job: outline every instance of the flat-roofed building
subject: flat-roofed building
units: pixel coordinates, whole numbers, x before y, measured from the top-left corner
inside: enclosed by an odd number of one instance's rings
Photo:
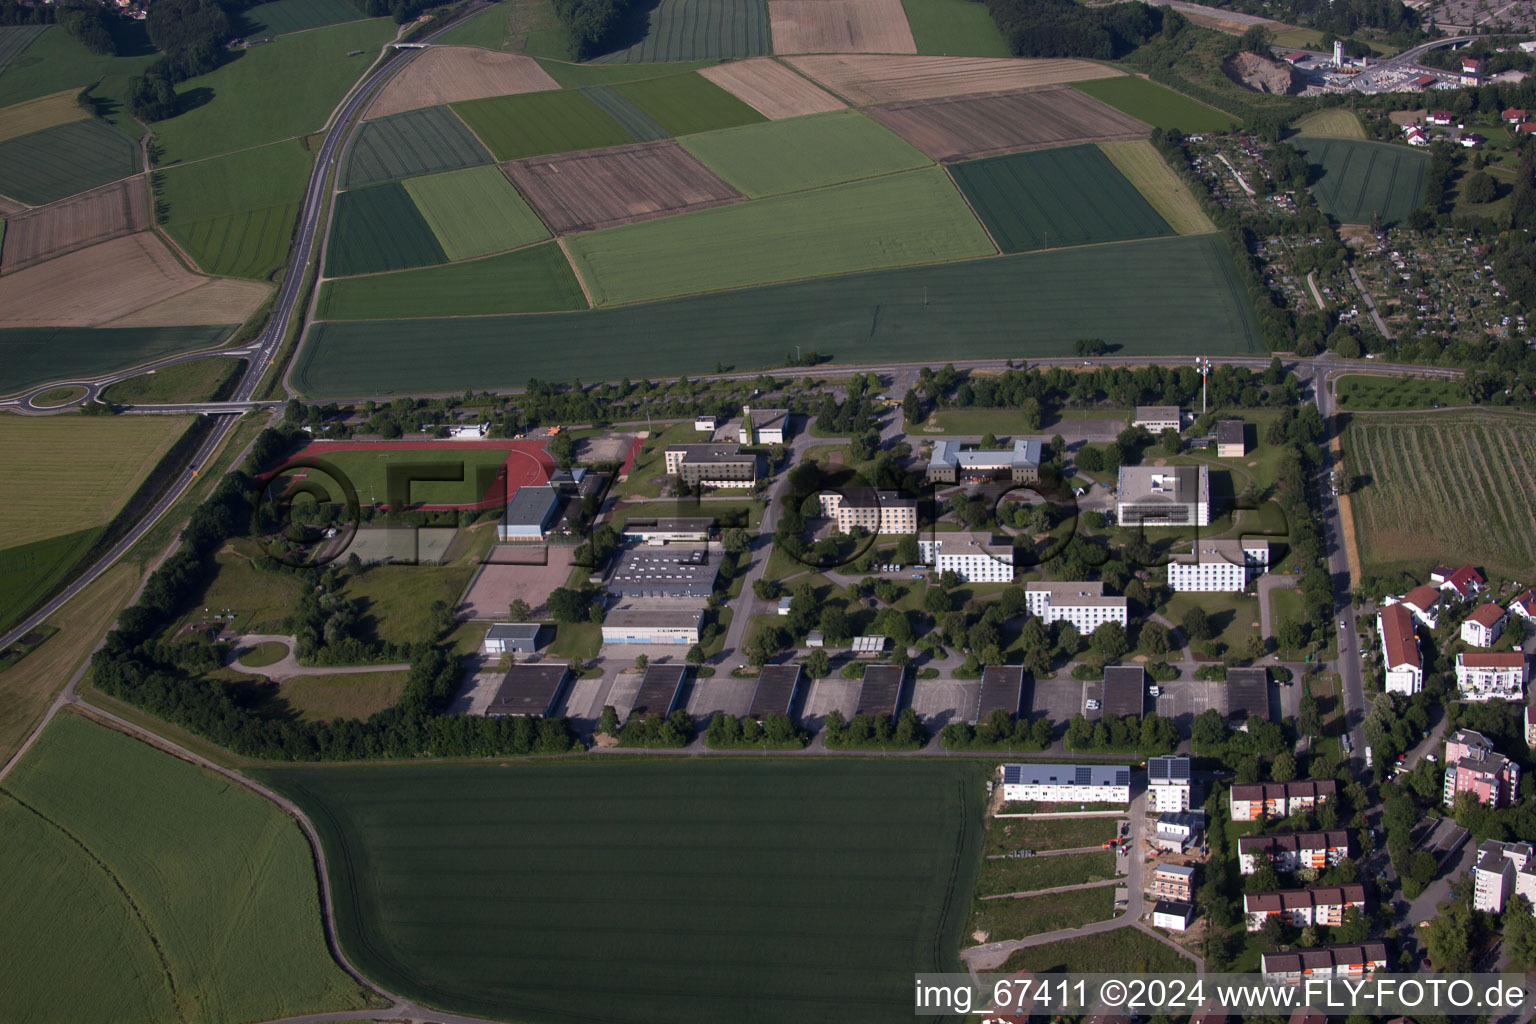
[[[640,686],[630,710],[630,717],[653,715],[665,717],[678,707],[687,670],[686,665],[665,664],[649,664],[644,672]]]
[[[978,724],[991,716],[995,711],[1002,710],[1015,719],[1021,710],[1024,669],[1020,666],[1002,665],[984,667],[976,706],[972,720],[972,724]]]
[[[1337,795],[1337,782],[1332,779],[1308,779],[1282,783],[1233,784],[1229,792],[1230,817],[1234,821],[1254,821],[1263,816],[1272,819],[1282,819],[1300,811],[1312,812],[1321,804],[1335,799]]]
[[[1150,811],[1161,813],[1188,811],[1191,807],[1192,774],[1190,758],[1174,756],[1151,757],[1147,762]]]
[[[1267,571],[1270,559],[1269,541],[1262,539],[1241,539],[1211,540],[1202,538],[1193,542],[1190,551],[1174,554],[1167,565],[1167,576],[1170,589],[1176,592],[1243,592],[1253,579]]]
[[[1423,667],[1413,623],[1413,616],[1402,603],[1380,608],[1378,615],[1378,631],[1384,659],[1386,692],[1410,695],[1420,692],[1423,685]]]
[[[1269,682],[1267,669],[1260,667],[1228,668],[1224,686],[1226,702],[1226,715],[1229,725],[1245,729],[1249,719],[1270,720]]]
[[[900,709],[905,673],[904,666],[880,665],[871,665],[864,668],[862,681],[854,714],[870,715],[885,714],[894,718]]]
[[[1456,798],[1463,794],[1471,794],[1482,805],[1492,807],[1511,806],[1514,802],[1519,780],[1519,765],[1496,751],[1492,743],[1480,733],[1469,729],[1458,729],[1446,742],[1443,802],[1446,807],[1454,806]]]
[[[694,428],[696,431],[713,433],[717,429],[719,422],[719,417],[711,415],[704,415],[695,417]]]
[[[1513,701],[1523,700],[1527,671],[1526,656],[1519,650],[1507,652],[1462,652],[1457,654],[1456,669],[1458,691],[1461,699],[1471,701],[1498,699]]]
[[[1102,581],[1065,581],[1061,582],[1031,582],[1026,584],[1026,608],[1029,613],[1039,617],[1047,624],[1062,620],[1071,622],[1080,634],[1087,635],[1104,622],[1118,622],[1123,626],[1128,624],[1127,598],[1106,596]]]
[[[1153,868],[1150,890],[1151,894],[1157,898],[1188,902],[1193,895],[1195,870],[1193,866],[1158,863]]]
[[[1136,406],[1132,426],[1144,428],[1155,435],[1166,429],[1178,431],[1182,429],[1182,415],[1180,406]]]
[[[1121,466],[1117,481],[1117,522],[1121,525],[1167,526],[1182,525],[1209,525],[1211,509],[1209,468],[1204,465],[1194,466]]]
[[[1195,909],[1192,903],[1186,901],[1161,899],[1156,901],[1152,909],[1152,926],[1174,931],[1183,932],[1188,928],[1194,917]]]
[[[1043,447],[1039,440],[1015,440],[1009,449],[983,449],[964,445],[958,441],[945,439],[935,442],[927,470],[927,478],[930,482],[947,483],[1007,480],[1013,483],[1038,483]]]
[[[1246,455],[1245,424],[1242,420],[1229,419],[1218,421],[1216,428],[1217,458],[1240,458]]]
[[[531,654],[538,650],[540,637],[544,627],[538,623],[494,623],[489,627],[483,641],[483,653],[497,655],[509,653],[518,653]]]
[[[783,409],[756,409],[744,406],[742,423],[738,433],[738,441],[744,445],[760,445],[783,444],[788,433],[788,411]]]
[[[707,598],[712,591],[718,572],[718,562],[708,547],[668,546],[664,548],[642,547],[623,551],[606,587],[610,593],[629,598]]]
[[[823,491],[818,496],[822,515],[835,521],[839,533],[851,533],[856,526],[870,533],[882,535],[916,533],[918,520],[916,499],[906,497],[895,491],[882,491],[871,488],[852,488],[841,491]]]
[[[795,700],[800,688],[803,675],[802,667],[797,664],[764,665],[760,671],[747,716],[762,723],[772,713],[791,715]]]
[[[651,544],[683,543],[704,543],[708,541],[715,521],[710,517],[630,517],[620,531],[620,540],[627,542]]]
[[[1032,764],[1006,764],[1000,767],[1004,789],[1004,801],[1071,802],[1098,802],[1130,804],[1130,769],[1124,766],[1108,765]]]
[[[1474,909],[1497,914],[1502,913],[1509,898],[1514,895],[1524,895],[1536,908],[1536,861],[1533,857],[1533,846],[1528,843],[1509,843],[1488,839],[1479,846],[1477,856],[1470,871],[1474,885]]]
[[[535,542],[544,540],[550,527],[558,517],[559,497],[555,489],[547,484],[519,486],[508,500],[498,526],[498,539],[504,542]]]
[[[725,487],[749,487],[757,480],[757,456],[753,453],[741,451],[740,445],[713,443],[709,444],[681,444],[668,446],[663,453],[668,477],[678,477],[686,486]]]
[[[1349,838],[1346,829],[1326,830],[1240,837],[1238,845],[1240,873],[1244,875],[1254,874],[1263,864],[1271,864],[1277,872],[1287,873],[1303,868],[1322,870],[1337,864],[1349,856]]]
[[[534,716],[548,716],[553,713],[569,673],[569,667],[560,663],[539,663],[535,664],[515,664],[509,668],[497,692],[485,712],[485,717]]]
[[[922,540],[918,542],[920,558],[937,573],[954,572],[962,583],[977,582],[1012,582],[1014,577],[1013,550],[1011,544],[997,543],[989,536],[981,535],[947,534],[945,540]]]
[[[608,611],[601,626],[603,644],[673,645],[698,644],[702,620],[708,602],[697,598],[660,598],[656,599],[627,599]]]
[[[854,637],[851,642],[851,653],[863,656],[882,654],[885,648],[887,640],[886,636],[875,634],[870,634]]]
[[[1387,947],[1382,941],[1368,941],[1363,943],[1315,947],[1290,952],[1261,954],[1261,973],[1266,982],[1278,984],[1298,984],[1310,978],[1360,978],[1387,971]]]
[[[1158,848],[1166,852],[1181,853],[1201,843],[1205,829],[1205,819],[1202,811],[1161,812],[1157,820],[1153,841]]]
[[[1103,715],[1140,718],[1144,714],[1146,694],[1145,671],[1141,665],[1115,665],[1104,667],[1101,694],[1101,710]]]
[[[1336,926],[1341,923],[1344,910],[1353,906],[1363,914],[1365,910],[1365,890],[1361,883],[1349,883],[1344,885],[1283,890],[1244,894],[1244,912],[1247,932],[1260,931],[1269,916],[1279,916],[1284,924],[1299,928],[1315,925]]]

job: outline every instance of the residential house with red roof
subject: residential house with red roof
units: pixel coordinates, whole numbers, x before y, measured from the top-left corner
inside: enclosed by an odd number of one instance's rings
[[[1509,612],[1536,625],[1536,589],[1530,589],[1515,598],[1509,605]]]
[[[1234,784],[1228,793],[1232,821],[1254,821],[1262,816],[1274,819],[1282,819],[1300,811],[1313,811],[1319,805],[1337,796],[1337,782],[1333,779],[1297,780],[1285,783]]]
[[[1422,585],[1413,588],[1399,600],[1388,599],[1388,605],[1404,604],[1415,618],[1428,628],[1433,629],[1437,626],[1441,599],[1441,593],[1437,588],[1427,585]]]
[[[1518,124],[1526,120],[1527,112],[1524,108],[1505,108],[1501,114],[1501,120],[1507,124]]]
[[[1267,953],[1261,955],[1261,972],[1267,982],[1287,984],[1298,983],[1310,977],[1332,978],[1356,978],[1386,970],[1386,947],[1383,941],[1370,941],[1359,944],[1324,946],[1283,953]]]
[[[1426,119],[1429,123],[1439,125],[1452,125],[1455,121],[1455,115],[1450,111],[1439,110],[1429,112]]]
[[[1410,696],[1419,692],[1423,685],[1423,672],[1422,661],[1414,628],[1413,617],[1406,602],[1382,608],[1378,614],[1378,628],[1385,668],[1385,690],[1389,693],[1402,693]]]
[[[1365,909],[1365,891],[1362,883],[1350,883],[1345,885],[1250,893],[1244,894],[1244,913],[1247,932],[1259,931],[1269,917],[1278,915],[1285,924],[1299,928],[1314,925],[1336,926],[1341,923],[1344,910],[1353,905],[1363,914]]]
[[[1461,625],[1461,637],[1466,643],[1480,647],[1491,647],[1502,633],[1507,620],[1505,611],[1495,604],[1489,603],[1476,608]]]
[[[1456,666],[1457,685],[1461,699],[1471,701],[1484,701],[1492,699],[1518,701],[1523,699],[1527,672],[1525,655],[1519,651],[1505,652],[1462,652],[1457,655]]]
[[[1240,873],[1244,875],[1255,874],[1263,864],[1270,864],[1276,871],[1289,873],[1303,867],[1320,870],[1337,864],[1349,856],[1349,837],[1346,829],[1272,834],[1240,837],[1238,845]]]
[[[1470,598],[1484,586],[1485,580],[1481,573],[1472,565],[1464,565],[1442,580],[1435,578],[1435,574],[1430,575],[1432,580],[1440,584],[1441,590],[1449,592],[1463,600]]]

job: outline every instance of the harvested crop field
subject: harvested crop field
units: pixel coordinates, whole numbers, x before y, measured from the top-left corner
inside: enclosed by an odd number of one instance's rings
[[[321,319],[412,318],[438,316],[484,316],[586,309],[588,304],[572,268],[558,244],[550,242],[486,258],[442,266],[328,281],[322,283],[316,315]]]
[[[597,64],[640,64],[751,57],[769,53],[769,24],[764,0],[660,0],[647,14],[644,35],[632,45],[595,58]]]
[[[371,119],[415,109],[480,98],[559,89],[560,85],[532,58],[523,55],[491,52],[477,47],[431,47],[423,52],[387,85],[370,107],[366,116]]]
[[[882,53],[915,54],[917,49],[900,0],[768,0],[774,52],[784,54],[833,53]]]
[[[787,58],[787,62],[846,100],[859,106],[1039,87],[1091,79],[1117,77],[1124,73],[1103,65],[1075,59],[1012,59],[891,55],[818,55]]]
[[[771,121],[843,109],[845,105],[839,100],[798,74],[771,58],[755,58],[722,64],[699,70],[700,74],[758,111]]]
[[[400,182],[391,183],[350,190],[337,195],[331,234],[328,242],[325,274],[332,277],[388,271],[446,262],[447,256],[430,226]]]
[[[481,99],[455,104],[452,108],[500,162],[547,154],[622,145],[635,141],[621,125],[580,91],[560,91]]]
[[[188,326],[215,323],[242,323],[268,299],[272,290],[268,284],[250,280],[212,279],[187,291],[144,307],[103,325],[109,327]]]
[[[139,147],[126,136],[103,122],[92,119],[60,125],[0,143],[0,193],[30,205],[43,205],[131,175],[140,170]]]
[[[671,140],[550,158],[537,158],[506,165],[507,173],[553,231],[562,234],[624,224],[688,210],[715,206],[743,198],[740,194],[677,143]]]
[[[0,277],[0,327],[75,326],[84,327],[102,325],[170,297],[191,290],[207,280],[186,270],[152,232],[140,232],[73,252],[46,263]]]
[[[1169,226],[1180,234],[1197,234],[1214,232],[1216,228],[1201,208],[1198,202],[1148,140],[1099,143],[1099,147],[1122,174],[1131,182]]]
[[[79,328],[57,327],[0,329],[0,395],[22,391],[50,381],[85,378],[127,369],[159,358],[214,347],[231,333],[232,325],[213,326],[138,328]]]
[[[0,272],[12,272],[72,251],[150,227],[149,197],[142,178],[127,179],[23,214],[12,215],[7,219],[0,259]]]
[[[75,100],[80,90],[70,89],[0,109],[0,141],[16,138],[58,125],[89,118],[91,114]]]
[[[702,211],[570,237],[566,244],[595,304],[608,305],[887,267],[950,261],[994,254],[996,250],[942,169],[930,168],[866,181]]]
[[[1170,228],[1097,146],[1083,145],[996,157],[953,165],[949,171],[1001,250],[1006,253],[1159,236],[1173,233]]]
[[[491,157],[466,126],[447,107],[432,107],[398,114],[364,123],[349,147],[341,177],[343,187],[354,188],[407,177],[417,176],[490,163]]]
[[[928,166],[929,159],[893,133],[853,110],[843,111],[723,130],[688,137],[681,144],[746,195],[756,198],[853,181]]]
[[[1290,141],[1309,162],[1321,167],[1322,174],[1309,186],[1321,209],[1346,224],[1368,224],[1377,212],[1383,223],[1390,224],[1404,218],[1422,202],[1430,158],[1428,154],[1397,145],[1335,138],[1312,138],[1299,136]]]
[[[702,351],[741,370],[782,365],[787,338],[840,363],[1070,356],[1074,337],[1101,337],[1122,356],[1187,352],[1190,337],[1205,338],[1215,353],[1263,353],[1252,309],[1222,241],[1211,234],[1054,251],[876,272],[595,311],[535,316],[318,323],[296,356],[293,383],[303,396],[323,400],[369,395],[450,392],[568,377],[577,358],[585,380],[688,373]],[[681,218],[708,216],[773,202],[765,200]]]
[[[406,180],[402,184],[435,236],[449,260],[468,259],[516,248],[549,238],[549,232],[521,195],[496,166],[482,166]]]
[[[763,121],[763,115],[696,72],[614,85],[613,90],[653,120],[673,137]]]
[[[866,113],[936,160],[951,161],[1076,143],[1145,138],[1150,127],[1072,88],[1064,86],[1019,92],[928,101],[869,108]]]

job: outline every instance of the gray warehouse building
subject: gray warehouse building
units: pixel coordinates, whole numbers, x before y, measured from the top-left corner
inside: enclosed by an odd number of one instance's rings
[[[488,630],[483,641],[483,652],[489,654],[522,653],[527,655],[538,651],[540,635],[544,628],[540,623],[494,623]]]
[[[486,717],[501,717],[525,715],[548,716],[553,713],[569,673],[567,665],[556,663],[513,665],[508,671],[500,687],[485,712]]]
[[[519,487],[509,499],[498,527],[498,539],[502,541],[541,541],[557,518],[559,506],[559,495],[554,488],[546,484],[536,485],[526,485]]]
[[[718,562],[708,547],[669,546],[661,548],[645,547],[625,550],[606,587],[610,593],[627,598],[706,598],[711,594],[718,571]]]

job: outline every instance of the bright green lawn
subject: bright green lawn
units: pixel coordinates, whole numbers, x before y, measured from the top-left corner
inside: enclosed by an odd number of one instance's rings
[[[767,121],[763,115],[725,90],[695,72],[663,78],[650,79],[616,85],[612,88],[673,136],[678,136]]]
[[[57,718],[7,781],[0,803],[8,875],[0,900],[0,950],[7,967],[5,1017],[14,1020],[126,1021],[168,1020],[233,1021],[260,1020],[365,1006],[360,989],[332,962],[324,941],[313,857],[296,824],[276,807],[240,786],[73,714]]]
[[[230,63],[178,86],[178,92],[212,89],[212,100],[154,126],[165,164],[211,156],[313,132],[320,128],[351,85],[373,64],[383,43],[395,36],[396,25],[388,18],[342,24],[281,37],[273,42],[242,51]],[[356,56],[345,56],[354,49],[364,51]]]
[[[996,250],[942,170],[933,168],[805,193],[711,209],[574,236],[568,240],[572,255],[598,306],[888,267],[941,262],[993,254]]]
[[[322,319],[398,318],[449,315],[487,315],[581,309],[588,308],[579,283],[558,244],[550,242],[491,257],[444,266],[328,281],[322,285],[317,315]]]
[[[580,92],[559,91],[523,94],[475,100],[452,104],[452,108],[500,162],[539,155],[626,144],[635,141],[618,123]]]
[[[683,138],[680,143],[742,193],[755,198],[832,185],[927,166],[931,160],[887,129],[855,111],[848,110],[731,128]]]
[[[1072,87],[1155,127],[1186,132],[1225,131],[1232,127],[1236,119],[1223,111],[1208,106],[1166,87],[1135,75],[1116,77],[1071,83]]]
[[[977,0],[901,0],[919,54],[1007,58],[1013,56],[1001,34],[992,20],[986,4]]]
[[[463,260],[520,247],[549,237],[549,232],[498,167],[483,166],[404,180],[403,184],[450,260]]]

